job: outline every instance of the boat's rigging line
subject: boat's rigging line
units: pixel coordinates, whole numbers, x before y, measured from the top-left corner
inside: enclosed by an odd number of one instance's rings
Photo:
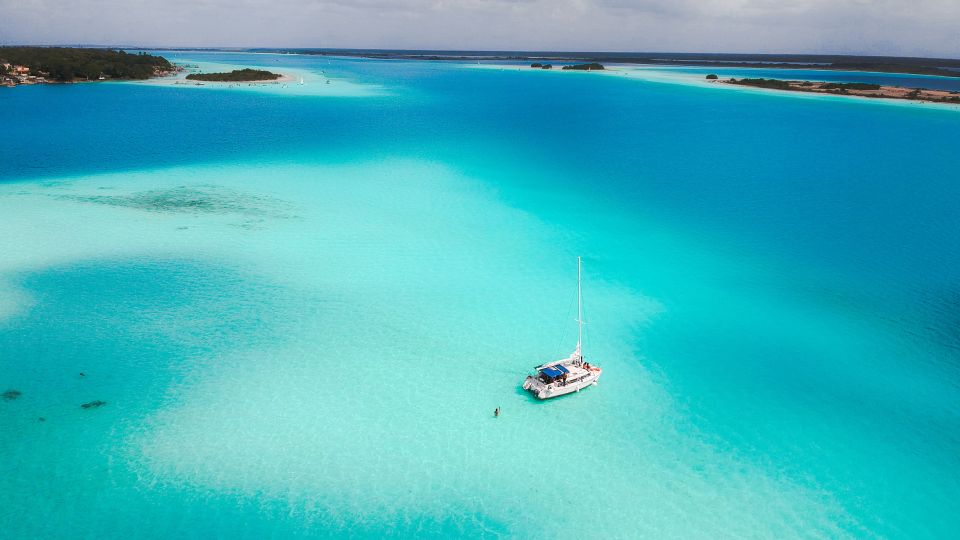
[[[576,320],[578,327],[576,348],[568,357],[539,365],[536,369],[536,374],[528,376],[523,383],[523,389],[529,391],[540,399],[545,399],[559,396],[579,391],[585,387],[597,384],[599,378],[602,372],[601,368],[584,360],[583,353],[584,327],[584,317],[582,297],[582,257],[577,257],[577,316]]]
[[[562,354],[563,348],[563,343],[566,341],[569,330],[569,324],[563,324],[560,339],[555,348],[554,356],[558,357]],[[573,312],[574,304],[577,300],[576,296],[571,296],[566,313],[563,320],[565,321],[569,320]]]

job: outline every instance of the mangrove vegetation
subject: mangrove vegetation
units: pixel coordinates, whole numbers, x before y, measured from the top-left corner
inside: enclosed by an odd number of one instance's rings
[[[31,75],[44,77],[49,81],[66,82],[81,80],[122,79],[144,79],[174,71],[174,66],[163,57],[140,52],[131,54],[121,50],[90,48],[50,47],[16,47],[0,47],[0,62],[29,68]]]
[[[230,72],[214,73],[195,73],[187,75],[186,79],[202,81],[229,82],[273,81],[281,77],[281,75],[264,70],[259,70],[248,68],[238,70],[234,70]]]

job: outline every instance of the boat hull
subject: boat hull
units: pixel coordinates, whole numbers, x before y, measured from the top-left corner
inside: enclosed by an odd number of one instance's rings
[[[596,370],[585,376],[580,380],[563,385],[557,383],[545,384],[534,377],[528,376],[523,385],[523,389],[528,391],[539,399],[544,400],[577,392],[592,385],[596,385],[602,372],[600,370]]]

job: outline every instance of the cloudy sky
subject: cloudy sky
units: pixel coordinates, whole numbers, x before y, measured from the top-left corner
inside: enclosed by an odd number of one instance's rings
[[[0,44],[84,44],[162,46],[399,48],[434,49],[773,52],[850,53],[960,57],[960,0],[380,0],[0,0]]]

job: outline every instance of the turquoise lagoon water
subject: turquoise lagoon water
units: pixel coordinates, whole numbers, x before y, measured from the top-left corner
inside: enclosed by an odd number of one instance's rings
[[[22,394],[0,402],[0,523],[7,538],[566,537],[844,537],[945,538],[960,527],[960,277],[958,111],[954,108],[780,94],[689,84],[685,70],[659,70],[655,78],[522,71],[456,64],[179,52],[178,61],[267,66],[305,76],[306,84],[259,89],[134,83],[27,87],[0,92],[5,126],[0,137],[0,385]],[[538,403],[518,388],[529,368],[573,348],[575,256],[585,259],[586,356],[606,369],[600,385],[574,396]],[[106,406],[82,410],[80,404],[100,399]]]

